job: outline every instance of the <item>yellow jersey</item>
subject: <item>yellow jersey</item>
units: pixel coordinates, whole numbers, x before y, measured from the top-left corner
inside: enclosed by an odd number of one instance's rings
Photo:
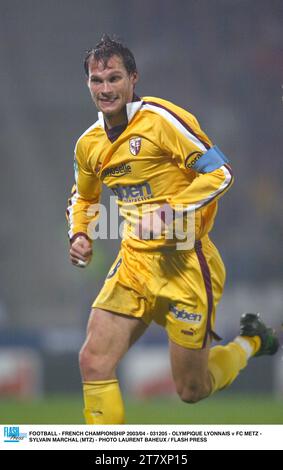
[[[168,101],[153,97],[142,97],[126,105],[128,121],[126,125],[108,130],[101,112],[98,113],[98,120],[81,135],[76,144],[75,151],[75,182],[69,202],[67,213],[69,228],[69,237],[71,241],[81,233],[91,239],[90,227],[98,221],[100,197],[103,183],[114,192],[122,214],[126,221],[126,235],[122,241],[135,249],[151,250],[171,248],[176,245],[176,239],[163,236],[157,239],[140,239],[134,235],[132,223],[140,214],[140,209],[152,211],[166,203],[173,208],[194,213],[195,239],[200,239],[211,230],[217,210],[217,201],[233,183],[231,168],[226,158],[212,143],[200,127],[198,121],[192,114]]]

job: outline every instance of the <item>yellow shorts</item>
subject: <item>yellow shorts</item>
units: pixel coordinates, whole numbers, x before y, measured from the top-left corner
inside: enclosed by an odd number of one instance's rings
[[[199,349],[204,348],[209,335],[213,335],[216,307],[222,295],[225,279],[225,268],[218,251],[207,235],[201,241],[197,241],[194,249],[190,251],[152,252],[134,250],[124,245],[121,249],[107,276],[104,285],[92,306],[118,313],[142,319],[146,324],[150,324],[152,320],[166,329],[169,338],[174,342],[186,348]]]

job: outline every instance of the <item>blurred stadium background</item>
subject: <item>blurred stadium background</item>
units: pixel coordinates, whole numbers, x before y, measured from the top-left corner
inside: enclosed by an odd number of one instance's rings
[[[97,117],[84,82],[82,61],[85,50],[95,45],[103,32],[117,33],[135,53],[141,77],[137,90],[140,95],[158,96],[171,100],[196,114],[203,128],[232,160],[237,182],[220,205],[218,217],[212,236],[220,250],[227,266],[227,284],[223,300],[218,310],[217,331],[227,342],[237,331],[240,314],[245,311],[261,311],[272,326],[280,330],[283,309],[282,268],[283,263],[282,172],[282,90],[283,42],[282,32],[283,0],[142,0],[92,0],[70,1],[0,0],[1,122],[1,190],[0,353],[0,423],[82,423],[82,404],[77,354],[82,342],[91,302],[98,292],[118,249],[119,241],[97,240],[93,264],[86,271],[74,269],[68,261],[68,245],[64,212],[68,195],[73,182],[73,150],[76,139]],[[169,368],[166,336],[157,326],[153,325],[131,352],[120,367],[120,378],[127,401],[129,423],[283,423],[283,372],[282,349],[276,357],[253,360],[230,390],[192,407],[179,402],[174,392]],[[107,204],[109,194],[106,190],[102,201]]]

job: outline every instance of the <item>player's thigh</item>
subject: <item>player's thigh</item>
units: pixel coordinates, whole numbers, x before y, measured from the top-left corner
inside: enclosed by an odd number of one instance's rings
[[[131,346],[145,331],[147,326],[142,320],[125,315],[115,313],[98,308],[91,309],[90,317],[88,322],[86,340],[82,350],[86,350],[89,355],[107,359],[110,363],[116,363],[121,359]]]
[[[170,356],[173,378],[176,385],[176,389],[180,396],[187,397],[192,396],[192,402],[195,394],[197,399],[208,394],[210,389],[210,381],[208,371],[208,360],[210,347],[209,342],[205,348],[201,349],[189,349],[179,345],[176,343],[170,340]]]

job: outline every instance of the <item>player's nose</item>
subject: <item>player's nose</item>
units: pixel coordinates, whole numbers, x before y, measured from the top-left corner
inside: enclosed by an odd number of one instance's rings
[[[112,89],[110,84],[108,83],[110,82],[103,82],[102,86],[101,91],[103,94],[108,94],[112,92]]]

